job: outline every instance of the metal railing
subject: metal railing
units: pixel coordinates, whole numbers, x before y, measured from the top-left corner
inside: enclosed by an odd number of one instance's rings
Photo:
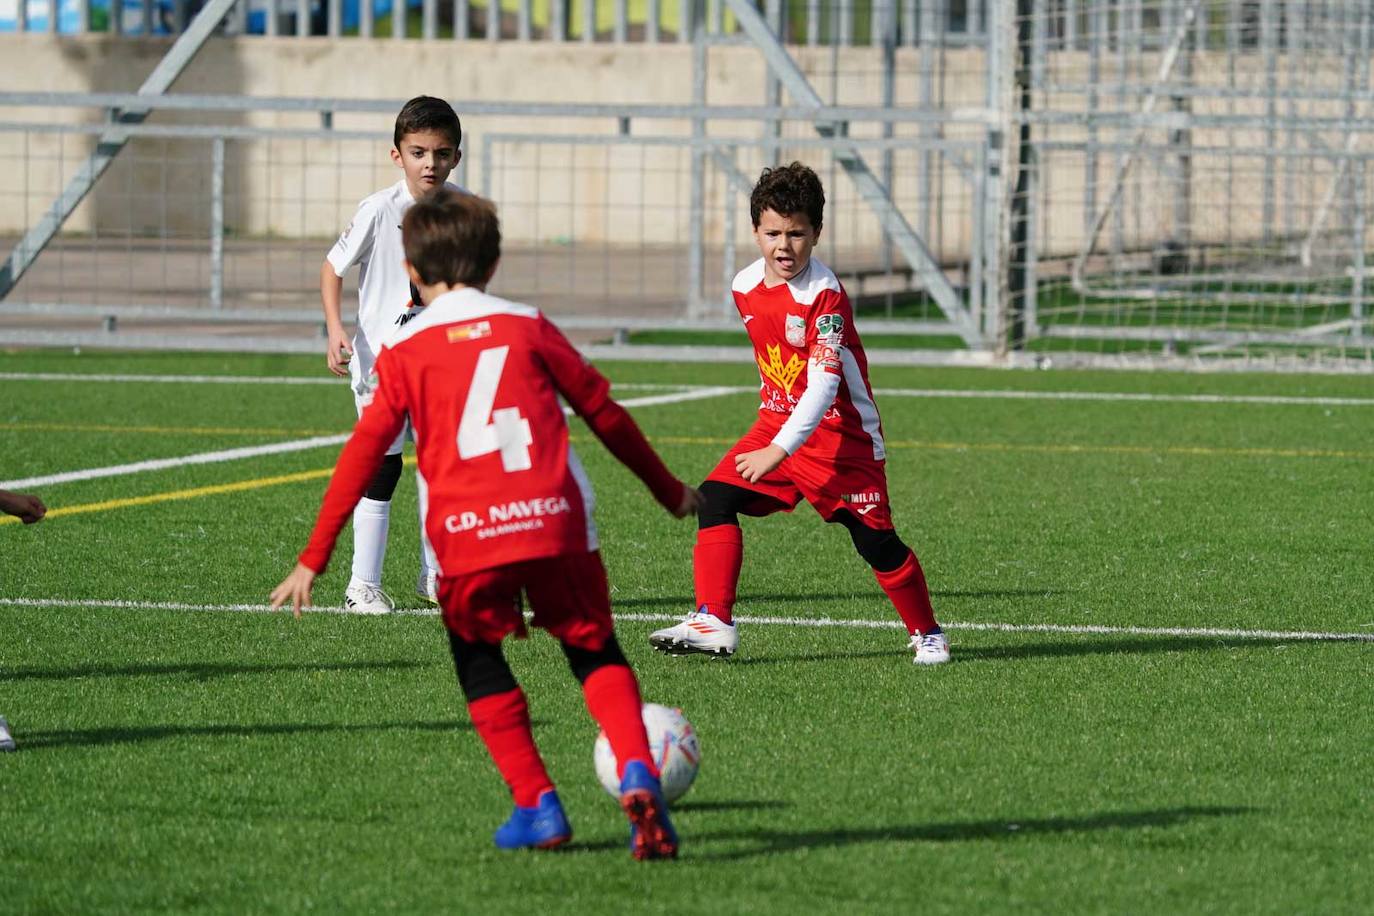
[[[456,181],[499,202],[513,267],[497,278],[502,294],[536,301],[572,328],[603,328],[613,335],[648,329],[728,330],[729,278],[751,258],[746,196],[758,169],[778,153],[803,158],[823,169],[840,152],[910,157],[912,137],[880,135],[884,123],[909,133],[928,120],[928,112],[868,107],[639,106],[457,103],[466,116],[476,109],[492,130],[474,130],[471,116]],[[59,235],[0,307],[0,314],[97,323],[111,342],[202,345],[206,335],[183,326],[152,339],[138,327],[202,325],[318,326],[317,281],[320,259],[360,198],[386,182],[382,130],[145,122],[120,128],[130,145],[122,165],[89,200],[75,231]],[[216,117],[293,113],[330,125],[343,114],[391,115],[402,100],[319,99],[0,93],[0,106],[106,112],[111,121],[127,106]],[[830,223],[868,228],[845,233],[851,242],[821,251],[842,273],[857,298],[891,303],[894,296],[925,295],[922,275],[887,258],[881,219],[841,179],[830,183]],[[530,165],[509,151],[522,148],[559,163],[576,159],[570,150],[601,151],[595,182],[644,188],[632,200],[585,200],[577,208],[585,222],[576,230],[547,230],[571,208],[556,201],[563,191],[525,202],[509,189],[556,185],[574,195],[588,175]],[[968,189],[962,203],[946,202],[945,215],[977,222],[983,211],[982,144],[969,140],[933,140],[922,143]],[[76,139],[75,159],[109,128],[105,123],[0,121],[0,144],[7,137]],[[961,245],[943,253],[944,275],[981,310],[983,267],[978,248]],[[160,190],[152,196],[179,193],[177,206],[162,207],[150,228],[131,232],[123,224],[149,202],[139,190],[149,181],[176,184],[179,173],[192,182],[184,191]],[[867,137],[757,136],[756,124],[767,116],[784,124],[844,123]],[[958,333],[932,308],[916,311],[913,320],[883,322],[891,308],[867,317],[865,326],[934,336]],[[314,191],[309,186],[258,200],[275,173],[292,171],[313,156]],[[539,134],[498,128],[529,123],[537,116],[557,121],[576,119],[609,132]],[[643,223],[647,212],[668,225],[666,237],[650,238],[641,229],[615,234],[616,207]],[[11,196],[8,210],[30,213],[56,191],[56,184]],[[112,257],[133,266],[93,283],[86,265]],[[611,150],[653,151],[635,173],[616,166]],[[653,133],[692,121],[710,122],[719,136]],[[960,124],[985,128],[988,112],[970,108],[957,115]],[[546,231],[521,229],[532,208]],[[300,336],[275,346],[315,347]],[[663,173],[664,153],[675,157],[675,172]],[[687,193],[666,207],[673,188],[687,188]],[[589,213],[607,226],[586,228]],[[359,173],[353,186],[340,187],[349,173]],[[688,163],[699,158],[706,166],[698,174]],[[909,192],[893,205],[912,206]],[[647,274],[639,262],[660,264]],[[12,171],[31,172],[27,161]]]

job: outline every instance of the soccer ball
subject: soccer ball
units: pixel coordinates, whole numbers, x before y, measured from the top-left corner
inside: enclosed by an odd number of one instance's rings
[[[666,800],[671,803],[683,796],[691,786],[697,774],[701,757],[696,731],[680,710],[653,703],[644,703],[642,716],[648,737],[651,753],[660,773],[661,786]],[[617,762],[605,733],[601,732],[597,737],[594,748],[594,759],[597,776],[605,790],[614,797],[619,798],[619,778],[617,772]]]

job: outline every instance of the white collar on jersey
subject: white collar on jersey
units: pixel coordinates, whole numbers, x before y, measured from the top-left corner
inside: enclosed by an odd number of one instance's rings
[[[825,289],[837,292],[841,291],[841,286],[833,271],[818,258],[813,256],[801,273],[786,282],[793,298],[799,305],[811,305]],[[764,281],[764,258],[760,258],[737,274],[732,284],[732,291],[746,294],[759,286]]]
[[[530,319],[538,318],[540,312],[535,307],[506,300],[486,293],[474,287],[464,287],[442,294],[421,310],[415,318],[399,328],[395,336],[389,343],[393,346],[424,330],[441,325],[471,321],[495,315],[506,315]]]

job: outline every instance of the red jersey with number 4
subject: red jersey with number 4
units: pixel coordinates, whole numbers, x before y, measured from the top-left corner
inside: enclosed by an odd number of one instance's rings
[[[681,498],[681,485],[663,467],[627,415],[610,398],[608,381],[582,358],[556,327],[536,310],[467,287],[440,296],[394,335],[376,361],[371,397],[343,453],[301,562],[318,572],[324,569],[338,532],[369,483],[387,443],[393,441],[409,413],[415,433],[424,532],[435,549],[442,575],[447,577],[539,558],[597,550],[592,488],[573,449],[559,395],[643,478],[663,504]],[[615,440],[635,440],[643,447],[627,460]],[[612,424],[609,436],[593,419],[615,415],[631,429]]]
[[[802,272],[790,280],[771,288],[764,285],[764,263],[762,258],[739,272],[732,283],[733,297],[754,348],[761,384],[760,418],[783,426],[806,389],[808,366],[840,376],[838,392],[816,428],[799,449],[811,457],[885,459],[885,449],[879,416],[867,375],[866,356],[854,325],[852,309],[845,291],[833,272],[814,256]]]

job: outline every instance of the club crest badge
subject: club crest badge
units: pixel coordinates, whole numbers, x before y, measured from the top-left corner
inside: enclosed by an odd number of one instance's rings
[[[785,338],[792,347],[801,347],[805,345],[806,328],[804,319],[800,316],[788,314],[785,320]]]

